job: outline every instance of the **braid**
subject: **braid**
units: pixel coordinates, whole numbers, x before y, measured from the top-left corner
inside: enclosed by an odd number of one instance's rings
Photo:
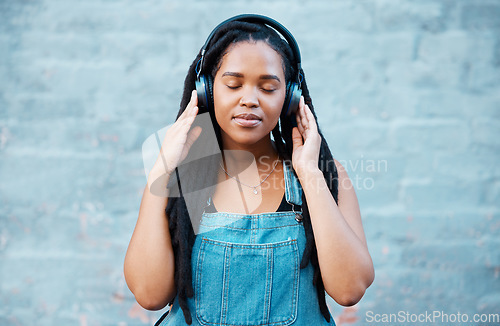
[[[314,268],[314,272],[313,283],[316,287],[320,308],[323,315],[329,323],[330,317],[328,309],[326,305],[325,296],[325,290],[320,271],[316,247],[307,203],[304,192],[302,196],[303,205],[304,225],[306,236],[306,245],[300,267],[305,268],[310,260]],[[333,158],[326,140],[318,125],[318,132],[321,138],[320,153],[318,164],[319,169],[321,170],[326,181],[329,189],[336,203],[338,204],[338,173]],[[302,85],[301,85],[305,102],[310,109],[317,122],[317,118],[305,79],[305,73],[302,71],[304,78]]]
[[[171,236],[175,260],[175,271],[174,276],[179,304],[182,310],[187,324],[192,324],[192,318],[187,302],[187,298],[193,297],[191,253],[196,238],[186,205],[186,201],[179,186],[180,197],[169,197],[165,212],[169,219],[169,229]],[[208,46],[208,50],[205,54],[203,67],[211,67],[211,71],[204,71],[214,77],[220,67],[222,58],[231,45],[243,41],[264,41],[281,55],[287,84],[297,73],[290,60],[293,54],[288,44],[272,29],[264,25],[237,21],[233,21],[221,27],[216,33]],[[329,323],[330,314],[325,301],[325,292],[318,261],[317,252],[305,195],[303,193],[302,197],[303,207],[303,221],[306,237],[306,245],[300,265],[301,269],[306,267],[310,260],[314,269],[313,284],[316,288],[321,313]],[[338,175],[332,156],[327,143],[318,126],[318,131],[322,139],[318,166],[322,171],[331,193],[337,203],[338,191]],[[279,155],[291,163],[293,147],[292,136],[292,125],[290,119],[281,117],[280,121],[272,131],[273,136]],[[184,84],[184,89],[177,118],[182,114],[191,98],[191,92],[195,89],[196,73],[196,67],[201,57],[201,50],[189,68]],[[207,173],[203,175],[208,179],[201,181],[211,185],[215,184],[218,165],[216,157],[205,158]],[[305,79],[304,71],[300,70],[304,77],[301,84],[302,93],[316,120],[315,112]],[[220,128],[216,120],[214,110],[209,110],[220,150],[223,150]],[[198,201],[193,201],[194,206],[205,202],[213,193],[213,186],[199,192]],[[190,184],[199,183],[199,174],[186,173],[183,177],[183,183]],[[202,207],[196,207],[197,217],[201,217]],[[204,189],[199,186],[195,189]]]

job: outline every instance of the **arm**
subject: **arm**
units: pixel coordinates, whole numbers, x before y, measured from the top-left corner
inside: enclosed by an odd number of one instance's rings
[[[322,173],[319,169],[312,169],[300,176],[309,209],[322,277],[326,292],[339,304],[347,306],[353,305],[361,299],[365,291],[374,280],[374,267],[367,246],[362,224],[358,202],[354,189],[344,167],[335,160],[339,177],[339,187],[338,206],[330,193]]]
[[[175,262],[165,209],[168,201],[167,196],[158,197],[150,193],[150,188],[147,184],[144,190],[139,212],[139,216],[126,255],[124,265],[124,273],[127,284],[139,304],[146,309],[153,310],[160,310],[174,297],[176,292],[174,278],[174,272]],[[161,183],[167,184],[168,178]],[[150,173],[151,178],[154,173]]]
[[[158,158],[148,177],[148,184],[145,188],[140,207],[138,220],[127,251],[124,264],[124,271],[126,282],[137,301],[142,307],[151,310],[160,310],[175,297],[176,287],[174,279],[175,261],[168,224],[168,216],[164,213],[168,200],[168,191],[167,186],[169,177],[181,161],[185,159],[189,150],[201,133],[201,127],[196,127],[190,130],[198,111],[197,102],[197,92],[193,90],[191,100],[186,108],[176,121],[167,131]],[[150,189],[156,189],[155,193],[160,195],[156,196],[151,193]]]
[[[326,291],[337,303],[347,306],[353,305],[359,301],[374,279],[374,267],[367,246],[362,224],[357,198],[350,180],[344,168],[335,159],[334,163],[338,171],[339,183],[338,206],[331,194],[321,171],[318,167],[318,163],[321,140],[313,114],[301,98],[297,115],[297,126],[292,131],[293,147],[292,160],[294,168],[300,180],[308,205],[318,256],[318,260],[324,286]]]

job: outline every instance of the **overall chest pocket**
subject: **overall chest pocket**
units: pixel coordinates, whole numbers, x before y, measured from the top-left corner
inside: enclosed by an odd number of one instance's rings
[[[297,241],[294,239],[282,242],[263,244],[238,244],[224,242],[203,238],[198,255],[195,272],[195,297],[197,318],[202,325],[252,326],[261,325],[289,325],[294,322],[297,316],[297,307],[299,284],[299,255]]]

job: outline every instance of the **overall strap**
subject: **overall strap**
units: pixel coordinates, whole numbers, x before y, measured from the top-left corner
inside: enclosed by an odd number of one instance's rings
[[[283,161],[283,168],[285,183],[285,192],[286,200],[288,203],[300,206],[302,205],[302,188],[299,181],[294,172],[292,168],[287,165],[292,163]]]

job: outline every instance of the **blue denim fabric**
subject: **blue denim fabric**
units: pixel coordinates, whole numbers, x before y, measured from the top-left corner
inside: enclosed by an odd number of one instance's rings
[[[310,262],[304,270],[299,267],[306,242],[305,231],[302,223],[297,220],[295,211],[255,214],[203,213],[200,228],[193,247],[192,258],[193,287],[195,295],[187,300],[194,325],[221,325],[232,326],[263,325],[283,326],[288,325],[336,325],[332,317],[328,323],[320,312],[316,290],[312,283],[314,270]],[[300,212],[302,189],[298,180],[288,166],[284,163],[285,194],[287,202]],[[159,325],[186,325],[183,313],[176,297],[170,312]]]

